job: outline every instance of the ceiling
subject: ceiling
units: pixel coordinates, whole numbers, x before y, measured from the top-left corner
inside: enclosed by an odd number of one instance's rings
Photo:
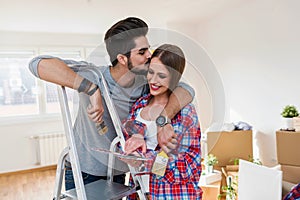
[[[206,20],[213,17],[221,12],[226,11],[239,5],[247,0],[167,0],[138,1],[138,0],[86,0],[28,0],[24,1],[16,0],[0,0],[0,31],[15,31],[38,32],[76,33],[86,33],[93,34],[102,33],[115,22],[128,16],[137,16],[143,19],[152,27],[165,27],[167,23],[177,21],[188,23],[194,23],[197,21]]]

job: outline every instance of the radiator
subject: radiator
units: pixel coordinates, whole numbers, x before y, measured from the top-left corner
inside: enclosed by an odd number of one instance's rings
[[[66,138],[64,133],[45,133],[47,134],[42,134],[33,136],[30,138],[34,140],[34,141],[36,157],[36,164],[44,166],[57,164],[59,156],[62,151],[67,145]]]

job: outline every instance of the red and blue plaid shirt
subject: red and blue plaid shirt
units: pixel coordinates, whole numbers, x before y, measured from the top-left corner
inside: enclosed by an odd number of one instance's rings
[[[201,135],[200,126],[195,108],[192,104],[189,104],[183,108],[171,121],[174,131],[177,135],[177,139],[179,145],[176,153],[170,154],[168,164],[164,176],[159,176],[155,174],[150,174],[150,183],[149,187],[151,199],[186,199],[188,200],[201,199],[202,195],[202,191],[198,184],[201,173],[201,150],[200,141]],[[140,98],[133,106],[128,119],[130,121],[135,120],[137,114],[140,109],[148,105],[148,102],[152,95],[148,94]],[[161,151],[158,147],[156,151],[148,150],[146,156],[155,158],[155,156]],[[145,125],[141,125],[135,132],[143,134],[146,127]],[[128,199],[135,199],[135,195],[131,195]],[[146,163],[146,166],[150,167],[153,163]],[[128,134],[124,136],[128,139]]]
[[[286,200],[300,200],[300,182],[298,185],[294,186],[290,192],[282,199]]]

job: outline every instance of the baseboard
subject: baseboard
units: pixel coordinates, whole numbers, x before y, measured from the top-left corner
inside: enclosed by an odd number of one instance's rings
[[[33,168],[22,170],[15,171],[9,172],[0,173],[0,177],[2,176],[15,175],[27,173],[37,172],[40,171],[53,170],[57,168],[57,165],[48,165],[50,166],[45,166]]]

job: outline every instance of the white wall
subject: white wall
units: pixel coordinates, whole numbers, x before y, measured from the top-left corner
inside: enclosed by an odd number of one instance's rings
[[[282,127],[282,123],[280,114],[284,106],[288,104],[295,104],[300,110],[300,89],[299,85],[300,67],[300,61],[299,57],[300,49],[300,28],[299,24],[300,14],[298,11],[300,6],[300,1],[294,0],[282,1],[284,0],[278,0],[274,1],[248,1],[238,7],[233,8],[220,13],[209,21],[192,20],[189,24],[181,24],[181,30],[191,36],[195,35],[195,29],[187,29],[187,26],[196,27],[196,37],[198,42],[205,48],[215,64],[221,75],[223,81],[226,98],[226,107],[227,115],[226,122],[244,121],[252,125],[256,131],[256,150],[258,150],[259,155],[264,164],[271,166],[277,163],[275,132]],[[180,27],[177,23],[176,28]]]
[[[32,168],[37,167],[35,164],[37,163],[35,148],[33,140],[30,139],[30,136],[36,135],[44,133],[59,132],[63,131],[62,123],[59,116],[55,117],[48,118],[38,118],[38,117],[31,119],[18,118],[12,123],[1,124],[0,129],[0,144],[1,148],[0,159],[0,173]]]

